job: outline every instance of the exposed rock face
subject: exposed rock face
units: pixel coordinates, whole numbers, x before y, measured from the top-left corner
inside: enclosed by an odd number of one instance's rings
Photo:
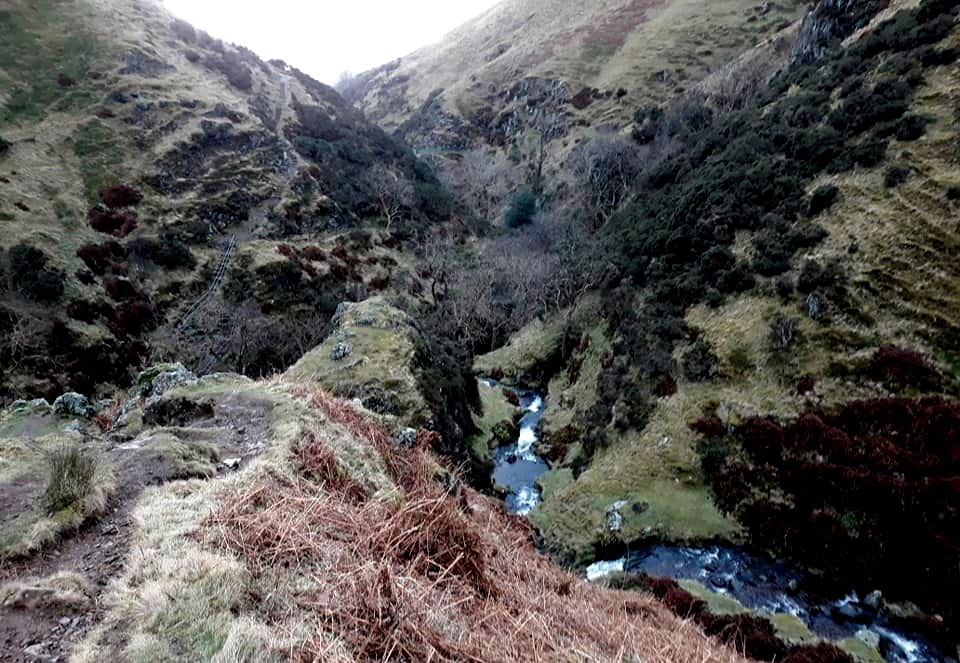
[[[888,0],[821,0],[804,18],[792,56],[792,64],[808,64],[821,58],[831,42],[846,38],[876,13],[877,8],[889,4]]]

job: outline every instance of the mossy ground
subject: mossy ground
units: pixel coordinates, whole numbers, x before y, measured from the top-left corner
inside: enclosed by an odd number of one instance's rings
[[[375,297],[360,303],[345,306],[337,329],[319,346],[307,354],[286,373],[292,379],[315,383],[342,397],[361,399],[367,409],[396,418],[406,426],[418,427],[425,424],[430,416],[426,402],[418,390],[416,372],[417,334],[412,322],[405,314],[388,304],[383,298]],[[338,346],[349,349],[343,357],[334,353]]]
[[[538,318],[513,336],[506,345],[490,353],[476,358],[474,362],[474,372],[484,376],[502,376],[503,382],[516,386],[527,388],[533,388],[539,385],[529,383],[542,365],[553,355],[557,353],[563,340],[564,324],[562,316],[558,315],[545,321]]]
[[[708,609],[712,614],[719,615],[730,615],[750,612],[750,610],[734,597],[712,591],[706,587],[701,583],[694,580],[679,580],[678,582],[681,587],[692,594],[697,598],[703,600],[707,603]]]
[[[492,451],[498,444],[494,435],[494,429],[505,422],[512,424],[520,413],[518,408],[509,403],[503,393],[502,388],[482,382],[478,385],[482,408],[482,415],[474,419],[478,429],[476,433],[468,438],[466,442],[472,453],[479,460],[486,461],[491,459]]]

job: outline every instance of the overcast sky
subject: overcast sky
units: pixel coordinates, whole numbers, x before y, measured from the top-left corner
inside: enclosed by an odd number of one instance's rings
[[[170,11],[217,38],[248,47],[265,59],[279,58],[324,82],[334,84],[340,73],[346,70],[358,73],[392,60],[438,40],[451,30],[496,4],[496,0],[162,0]]]

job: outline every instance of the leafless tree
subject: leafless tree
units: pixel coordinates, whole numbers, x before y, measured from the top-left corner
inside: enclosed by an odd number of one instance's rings
[[[408,180],[383,164],[379,164],[370,169],[368,177],[374,191],[382,214],[386,222],[386,230],[390,230],[393,224],[400,221],[405,211],[414,204],[414,190]]]
[[[179,360],[198,373],[203,374],[218,370],[227,370],[246,375],[257,376],[264,371],[277,370],[294,361],[322,342],[330,321],[318,313],[299,317],[267,316],[252,299],[235,306],[220,299],[213,299],[199,311],[185,329],[162,328],[155,333],[152,340],[155,360]]]
[[[434,170],[443,185],[480,220],[489,221],[498,216],[505,205],[510,193],[518,187],[520,182],[517,176],[518,170],[503,158],[497,158],[496,154],[482,149],[475,149],[464,152],[454,159],[437,160],[434,164]]]
[[[44,318],[42,313],[22,310],[17,314],[13,315],[12,323],[8,331],[0,337],[0,356],[7,356],[11,366],[19,368],[27,361],[48,356],[43,350],[39,341],[48,335],[51,324],[50,320]]]
[[[581,144],[572,154],[571,165],[573,173],[583,193],[586,205],[594,219],[594,230],[602,226],[626,199],[643,169],[642,148],[630,140],[619,135],[598,135]]]
[[[585,294],[607,280],[614,269],[602,256],[595,236],[576,224],[560,220],[546,213],[541,213],[522,233],[494,238],[476,247],[455,247],[447,243],[435,242],[423,249],[421,256],[421,276],[431,278],[433,323],[442,326],[444,335],[460,339],[476,351],[498,345],[535,318],[565,312],[568,326],[579,303]]]

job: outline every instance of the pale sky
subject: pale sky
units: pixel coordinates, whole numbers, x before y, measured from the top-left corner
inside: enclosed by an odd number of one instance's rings
[[[340,73],[346,70],[358,73],[388,62],[437,41],[454,28],[496,4],[498,0],[232,0],[163,0],[164,5],[173,13],[215,37],[247,47],[266,60],[279,58],[328,84],[335,83]]]

